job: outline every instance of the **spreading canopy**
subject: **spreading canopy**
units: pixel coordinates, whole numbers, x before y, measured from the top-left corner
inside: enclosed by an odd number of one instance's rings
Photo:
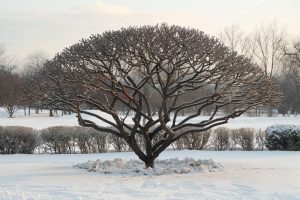
[[[46,104],[59,109],[67,109],[77,113],[78,120],[80,125],[94,128],[100,131],[105,131],[124,139],[141,160],[145,162],[147,167],[153,166],[153,160],[173,142],[183,136],[192,132],[200,132],[225,123],[231,118],[238,117],[250,108],[267,104],[277,104],[279,97],[277,87],[269,77],[265,76],[261,69],[246,58],[230,50],[220,42],[217,38],[211,37],[199,30],[163,24],[162,25],[124,28],[116,31],[109,31],[102,34],[96,34],[75,44],[56,55],[54,59],[47,62],[36,77],[37,86],[36,95]],[[113,120],[83,109],[89,106],[111,116]],[[107,124],[106,128],[89,119],[85,119],[84,115],[89,115]],[[203,112],[209,110],[210,116],[203,120],[198,118]],[[143,146],[138,142],[141,138]]]

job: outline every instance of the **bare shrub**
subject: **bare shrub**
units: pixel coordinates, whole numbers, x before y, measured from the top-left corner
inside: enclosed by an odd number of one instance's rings
[[[92,144],[90,132],[85,128],[83,127],[72,127],[73,136],[78,148],[79,149],[81,154],[84,154],[92,152]]]
[[[208,131],[203,131],[193,132],[186,135],[185,135],[178,140],[176,141],[172,144],[173,148],[173,149],[177,149],[179,150],[183,149],[196,150],[203,150],[207,145],[211,134],[211,130],[206,130]],[[188,129],[192,130],[193,129],[187,128],[184,129],[180,131],[182,132],[190,130]]]
[[[109,148],[108,139],[108,134],[103,132],[101,132],[91,128],[87,128],[90,134],[92,143],[92,149],[93,153],[99,152],[97,153],[107,152],[108,148]]]
[[[227,128],[221,127],[214,129],[213,132],[212,145],[215,150],[220,151],[228,150],[230,145],[230,134],[231,130]]]
[[[38,145],[38,136],[36,131],[35,131],[31,128],[19,126],[7,126],[5,127],[0,127],[0,153],[5,154],[9,154],[22,153],[29,154],[33,153],[35,149]]]
[[[46,129],[41,130],[41,138],[44,149],[44,153],[53,153],[57,154],[70,153],[76,153],[79,149],[79,152],[83,154],[86,153],[91,153],[106,152],[108,149],[108,143],[107,134],[96,130],[91,128],[83,127],[76,127],[59,126],[55,127],[51,127]]]
[[[80,153],[97,153],[106,152],[108,149],[108,138],[107,133],[101,132],[103,131],[98,131],[94,129],[85,127],[72,127],[75,141],[79,150],[80,150]]]
[[[111,144],[115,151],[119,152],[128,151],[130,149],[128,145],[125,140],[116,136],[112,135],[110,135],[109,138],[109,143]]]
[[[183,139],[184,143],[184,147],[188,149],[195,150],[203,150],[206,146],[209,140],[211,134],[211,130],[207,130],[207,131],[192,133],[189,134],[184,136]]]
[[[180,139],[176,141],[173,143],[172,144],[173,149],[176,150],[180,150],[185,149],[184,138],[180,138]]]
[[[73,135],[73,131],[71,127],[59,126],[55,126],[57,127],[50,127],[46,129],[41,130],[41,138],[44,148],[44,152],[47,153],[63,154],[64,153],[75,153],[75,147]]]
[[[250,128],[241,128],[239,129],[233,129],[232,132],[232,136],[233,140],[232,140],[235,144],[239,145],[242,149],[243,150],[248,151],[252,151],[254,148],[254,135],[255,137],[254,131],[255,133],[254,129]]]
[[[242,128],[241,130],[240,128],[241,136],[240,140],[240,144],[243,150],[250,151],[252,151],[254,148],[255,130],[251,128]]]
[[[259,150],[263,151],[265,146],[266,139],[266,135],[264,130],[260,129],[256,131],[255,138],[255,142],[257,146],[258,150]]]
[[[238,145],[239,147],[237,140],[239,139],[235,138],[238,136],[238,129],[231,129],[230,136],[229,146],[229,150],[234,151],[232,150],[237,150],[239,149]]]

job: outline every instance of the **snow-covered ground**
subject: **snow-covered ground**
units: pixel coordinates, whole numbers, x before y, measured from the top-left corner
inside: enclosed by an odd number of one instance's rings
[[[300,152],[262,151],[245,152],[241,151],[224,152],[204,151],[165,151],[158,159],[170,159],[174,158],[183,159],[187,157],[198,159],[210,159],[224,167],[211,171],[205,169],[199,173],[160,175],[162,176],[150,176],[116,173],[118,174],[105,174],[97,172],[89,172],[85,169],[79,169],[76,165],[99,159],[103,161],[118,158],[128,160],[137,158],[132,152],[118,153],[110,153],[82,155],[78,154],[68,155],[0,155],[0,200],[42,200],[47,199],[60,200],[123,199],[170,199],[174,200],[185,199],[234,199],[260,199],[267,200],[271,199],[300,200]],[[29,117],[24,116],[23,111],[18,111],[13,118],[8,118],[4,110],[0,108],[0,126],[16,125],[32,127],[38,129],[61,125],[70,126],[77,125],[77,120],[74,114],[60,117],[48,117],[48,111],[44,111],[40,114],[33,114]],[[264,129],[268,126],[276,124],[287,124],[300,125],[300,117],[241,117],[230,121],[224,126],[232,128],[248,127]],[[105,116],[108,120],[110,116]]]
[[[60,116],[61,112],[58,112],[59,116],[49,117],[49,111],[44,110],[41,114],[34,114],[32,110],[31,116],[24,116],[23,110],[20,110],[14,114],[14,118],[8,118],[3,108],[0,108],[0,126],[24,126],[31,127],[37,129],[41,129],[46,128],[50,126],[77,126],[78,122],[75,114]],[[264,129],[269,126],[277,124],[287,124],[300,125],[300,116],[272,117],[242,117],[244,116],[238,118],[230,120],[228,124],[222,125],[230,128],[260,128]],[[208,118],[204,116],[193,119],[198,121]],[[100,114],[107,119],[112,119],[110,115]],[[107,126],[103,123],[99,121],[99,125]],[[87,118],[97,121],[91,117],[88,116]],[[182,116],[178,120],[182,119]],[[95,110],[91,112],[96,112]],[[130,124],[130,119],[128,121]]]
[[[273,199],[288,200],[300,200],[300,152],[244,152],[240,151],[224,152],[202,151],[185,151],[166,151],[158,159],[177,158],[182,159],[188,156],[197,159],[207,159],[211,158],[216,162],[221,163],[223,167],[219,170],[212,172],[208,172],[188,174],[178,174],[155,176],[140,176],[105,174],[94,172],[89,172],[84,169],[79,169],[73,166],[76,164],[85,162],[89,160],[112,160],[116,158],[129,159],[136,159],[135,155],[129,152],[80,155],[0,155],[0,200],[7,200],[28,199],[33,200],[49,199],[60,200],[122,199],[171,199],[175,200],[184,199],[225,199],[232,200],[236,199],[253,200],[258,199],[269,200]]]

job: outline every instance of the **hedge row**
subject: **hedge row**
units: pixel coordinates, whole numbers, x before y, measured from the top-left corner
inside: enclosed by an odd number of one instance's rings
[[[83,153],[93,153],[106,152],[108,149],[116,151],[129,151],[130,149],[124,140],[103,132],[97,131],[91,128],[58,126],[37,131],[31,128],[16,126],[7,126],[5,127],[0,127],[0,153],[5,154],[25,153],[29,154],[34,152],[58,154]],[[285,129],[269,128],[266,135],[265,131],[247,128],[231,129],[222,127],[198,133],[195,133],[186,135],[172,145],[174,149],[213,150],[221,151],[228,150],[244,150],[248,151],[257,150],[264,150],[265,145],[270,150],[300,150],[300,129]],[[143,146],[143,141],[137,136],[140,145]]]
[[[114,140],[114,137],[108,137],[108,134],[97,131],[91,128],[79,127],[72,127],[60,126],[52,127],[38,131],[31,128],[19,126],[8,126],[4,127],[0,127],[0,153],[5,154],[9,154],[22,153],[29,154],[35,151],[39,153],[67,154],[72,153],[92,153],[107,152],[110,143],[113,146],[120,146],[119,142]],[[124,149],[119,149],[115,148],[116,150],[123,151]],[[121,142],[125,143],[124,141]]]
[[[97,131],[91,128],[77,127],[72,127],[59,126],[55,127],[51,127],[40,131],[40,138],[41,142],[39,148],[43,153],[49,153],[62,154],[75,153],[79,151],[81,153],[93,153],[106,152],[108,149],[108,141],[107,143],[108,134]]]
[[[189,149],[204,150],[202,149],[211,150],[221,151],[230,150],[243,150],[247,151],[258,150],[263,150],[265,145],[265,131],[248,128],[232,129],[221,127],[218,128],[198,133],[193,133],[185,136],[173,144],[174,149]]]

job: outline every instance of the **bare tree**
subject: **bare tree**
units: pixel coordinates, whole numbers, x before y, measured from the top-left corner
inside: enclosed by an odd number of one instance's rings
[[[4,70],[0,70],[0,105],[6,110],[9,115],[10,118],[14,116],[12,115],[17,111],[17,107],[19,103],[19,100],[23,93],[23,81],[21,77],[17,74],[12,72],[11,70],[7,69],[6,71]]]
[[[290,113],[293,114],[297,115],[300,111],[299,98],[300,100],[300,42],[296,41],[292,46],[293,47],[285,47],[284,50],[284,64],[281,73],[281,75],[278,80],[279,80],[280,89],[283,91],[283,96],[284,96],[281,104],[279,108],[279,111],[284,114]]]
[[[224,28],[224,29],[219,35],[219,36],[221,40],[231,51],[235,51],[242,55],[243,55],[250,59],[254,61],[254,54],[256,46],[253,34],[247,34],[243,31],[239,25],[234,24],[232,25]],[[254,108],[256,116],[260,116],[260,108]],[[251,114],[252,110],[249,110],[247,114]]]
[[[63,106],[76,113],[80,125],[93,128],[100,131],[107,132],[126,141],[135,154],[144,162],[146,167],[154,167],[154,160],[171,144],[184,136],[195,132],[200,133],[219,125],[227,123],[229,119],[238,117],[254,106],[266,104],[277,104],[279,99],[277,87],[271,79],[257,66],[251,63],[250,60],[233,52],[216,39],[198,30],[163,24],[155,26],[131,27],[115,31],[109,31],[102,34],[94,35],[66,49],[52,60],[47,62],[39,74],[34,80],[40,92],[40,96],[44,104],[50,104],[58,109]],[[148,98],[143,91],[144,86],[150,88],[154,91],[157,113],[153,115],[153,98]],[[213,107],[213,113],[203,121],[198,118],[208,106]],[[98,114],[82,109],[84,105],[90,105],[104,114]],[[217,115],[218,111],[230,104],[231,110],[224,116]],[[198,94],[191,101],[180,101],[183,97],[191,93]],[[127,109],[125,114],[120,114],[117,109],[120,104]],[[145,142],[139,144],[136,140],[136,135],[141,135]],[[106,123],[107,127],[98,126],[97,120]],[[180,111],[189,110],[185,116],[179,117]],[[204,88],[209,88],[209,92],[204,94],[199,91]],[[86,114],[96,119],[85,119]],[[145,144],[144,148],[138,145]]]
[[[251,59],[253,57],[254,49],[254,45],[253,40],[250,36],[245,34],[242,30],[239,25],[235,25],[235,24],[228,27],[225,27],[224,31],[220,33],[220,38],[221,40],[230,50],[235,51],[242,55],[244,55]]]
[[[254,43],[255,41],[254,56],[255,62],[263,68],[264,72],[267,76],[274,77],[278,76],[280,71],[280,67],[282,66],[283,50],[284,45],[285,47],[285,33],[284,29],[280,27],[276,22],[266,25],[262,25],[258,27],[254,34]],[[272,107],[270,104],[268,107],[268,116],[272,116]]]
[[[0,45],[0,106],[4,108],[7,112],[9,116],[10,117],[14,116],[13,115],[17,110],[17,108],[20,102],[19,101],[22,94],[23,80],[21,76],[18,75],[20,74],[15,73],[15,69],[17,68],[17,61],[16,57],[12,56],[9,56],[5,55],[5,52],[4,45]]]
[[[33,52],[27,56],[26,61],[23,72],[24,76],[24,95],[22,99],[22,101],[27,104],[26,105],[28,108],[28,115],[30,115],[31,111],[31,107],[35,107],[35,112],[38,113],[39,111],[40,106],[40,102],[36,101],[35,100],[35,94],[34,96],[35,91],[31,89],[34,88],[33,83],[31,80],[41,69],[43,65],[48,58],[48,56],[43,51],[39,50],[34,52]]]
[[[234,25],[225,28],[223,32],[220,35],[221,40],[233,51],[236,51],[241,54],[246,56],[251,59],[261,67],[266,75],[277,79],[280,75],[283,64],[283,49],[286,43],[285,37],[285,33],[284,29],[279,26],[276,22],[267,25],[263,24],[256,28],[255,32],[248,35],[245,35],[244,33],[238,25]],[[271,116],[272,114],[272,108],[269,104],[268,109],[268,115]],[[255,109],[257,116],[257,109]]]
[[[283,48],[285,45],[285,33],[284,29],[279,27],[277,23],[273,23],[266,26],[264,24],[257,28],[256,32],[254,34],[255,41],[255,45],[256,45],[254,54],[256,59],[256,61],[263,69],[265,74],[271,77],[276,76],[276,75],[279,71],[278,67],[280,66],[283,57],[284,51],[283,53]]]

